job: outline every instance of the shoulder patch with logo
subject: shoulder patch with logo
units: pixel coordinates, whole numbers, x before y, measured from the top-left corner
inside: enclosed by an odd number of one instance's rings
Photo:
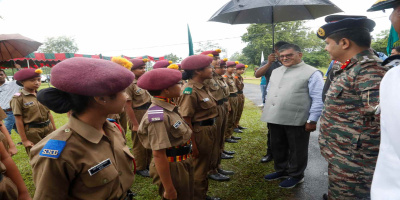
[[[183,94],[192,94],[192,88],[190,87],[186,87],[183,92]]]
[[[16,93],[15,92],[14,97],[17,97],[21,95],[21,93]]]
[[[51,158],[58,159],[66,144],[66,141],[50,139],[45,145],[42,149],[39,154],[40,155],[38,156]]]
[[[149,122],[154,122],[163,121],[164,119],[164,109],[162,107],[158,106],[154,106],[148,109],[148,118]]]

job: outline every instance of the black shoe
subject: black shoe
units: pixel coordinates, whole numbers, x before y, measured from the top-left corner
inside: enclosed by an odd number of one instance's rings
[[[262,163],[266,163],[272,161],[273,159],[271,155],[268,154],[262,158],[260,162]]]
[[[209,178],[213,180],[222,182],[225,181],[229,181],[230,179],[230,177],[224,175],[219,173],[215,173],[217,174],[212,174],[208,176]]]
[[[232,143],[237,143],[237,141],[233,139],[229,138],[225,139],[225,142]]]
[[[137,174],[144,177],[150,177],[149,172],[150,171],[146,169],[144,170],[140,170],[136,171],[136,175]]]
[[[239,133],[243,133],[243,131],[242,131],[238,128],[236,128],[235,127],[234,132]]]
[[[18,142],[17,145],[22,145],[22,142]]]
[[[232,155],[235,154],[235,151],[229,151],[223,150],[223,153],[228,155]]]
[[[241,140],[241,137],[239,137],[231,136],[231,139],[237,140]]]
[[[235,158],[233,156],[222,153],[221,154],[221,159],[230,159]]]
[[[206,200],[221,200],[221,198],[217,197],[211,197],[207,195],[206,198]]]
[[[219,168],[217,169],[218,173],[219,173],[223,175],[234,175],[234,172],[232,171],[224,170]]]
[[[323,194],[323,200],[328,200],[328,196],[325,192],[325,194]]]
[[[247,129],[247,127],[243,127],[239,125],[238,124],[238,128],[242,130],[245,129]]]

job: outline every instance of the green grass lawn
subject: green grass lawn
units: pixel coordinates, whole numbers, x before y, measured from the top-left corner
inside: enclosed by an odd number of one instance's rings
[[[236,150],[235,158],[230,160],[222,160],[223,169],[235,171],[235,175],[231,176],[231,181],[227,182],[217,182],[210,180],[209,195],[217,196],[227,200],[233,199],[237,200],[254,199],[291,199],[293,194],[290,190],[278,188],[279,181],[266,182],[262,177],[266,174],[274,171],[273,167],[273,163],[261,164],[259,161],[264,154],[266,149],[266,125],[259,120],[261,115],[261,110],[254,105],[250,100],[246,99],[245,107],[241,121],[242,126],[249,127],[241,134],[235,134],[235,136],[239,136],[243,138],[236,144],[225,143],[226,150]],[[156,186],[152,184],[151,178],[144,178],[140,176],[135,176],[135,180],[131,189],[138,194],[135,199],[140,200],[159,199]],[[17,165],[33,198],[35,188],[33,184],[31,170],[26,152],[22,145],[17,145],[18,153],[13,158]],[[66,114],[57,114],[53,113],[57,128],[61,126],[67,122]],[[13,130],[12,137],[15,143],[21,141],[19,137]],[[130,133],[127,134],[128,144],[131,147]]]

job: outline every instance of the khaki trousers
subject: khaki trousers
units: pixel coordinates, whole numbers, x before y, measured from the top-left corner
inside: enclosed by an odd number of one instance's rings
[[[18,191],[16,185],[12,181],[11,179],[7,177],[3,174],[3,179],[0,183],[0,199],[3,200],[14,200],[18,199]]]
[[[133,147],[132,146],[132,151],[135,158],[136,166],[137,171],[148,169],[147,168],[150,164],[152,156],[152,150],[144,148],[144,147],[140,141],[136,131],[132,131],[132,135],[131,135]],[[134,110],[135,116],[138,122],[139,124],[147,110]]]
[[[169,164],[170,172],[173,184],[177,193],[177,200],[193,200],[194,196],[194,174],[192,158],[189,158],[185,160],[180,162],[170,162]],[[163,196],[165,190],[160,177],[156,169],[154,159],[153,159],[150,165],[150,176],[153,180],[154,184],[158,185],[159,189],[158,191],[160,196],[164,199]]]
[[[48,135],[54,131],[54,129],[52,123],[49,123],[49,125],[45,127],[41,128],[29,128],[29,125],[25,125],[25,133],[28,140],[35,144],[39,142]],[[32,148],[25,148],[26,151],[29,156],[30,153],[30,149]]]
[[[227,127],[225,134],[225,139],[227,138],[231,138],[232,134],[233,136],[233,131],[235,124],[236,119],[235,119],[237,114],[238,108],[237,110],[238,104],[238,97],[229,97],[229,100],[228,98],[231,108],[231,110],[228,114]]]
[[[208,171],[210,170],[211,154],[213,149],[209,147],[214,143],[215,138],[214,137],[216,130],[216,125],[210,126],[200,126],[196,123],[193,127],[193,132],[199,153],[199,157],[193,159],[194,175],[194,200],[203,200],[206,198],[206,194],[208,190]]]
[[[241,118],[242,113],[243,113],[245,98],[244,94],[238,94],[238,104],[236,116],[235,120],[235,124],[234,128],[238,128],[237,127],[239,124],[239,122]]]
[[[223,147],[227,122],[228,116],[227,118],[228,108],[226,103],[223,104],[218,106],[217,105],[218,112],[218,116],[216,119],[216,130],[214,133],[214,139],[215,137],[211,158],[211,173],[215,173],[221,161],[221,154],[223,150]]]

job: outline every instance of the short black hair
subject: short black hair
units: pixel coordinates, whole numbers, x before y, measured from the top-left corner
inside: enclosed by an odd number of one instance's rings
[[[399,53],[400,53],[400,46],[395,47],[391,48],[394,49]]]
[[[279,42],[275,43],[275,47],[273,47],[277,50],[279,50],[281,46],[282,48],[282,46],[290,43],[283,41],[282,41],[277,41]]]
[[[333,40],[338,44],[341,39],[346,38],[352,41],[357,45],[361,47],[365,47],[370,48],[371,44],[371,36],[368,30],[358,29],[349,29],[351,30],[346,30],[335,33],[327,37]]]
[[[3,72],[6,76],[6,73],[4,69],[0,69],[0,72]]]
[[[163,90],[148,90],[148,91],[151,96],[160,96],[160,95],[162,91]]]
[[[279,52],[281,52],[289,49],[293,49],[293,50],[298,52],[302,52],[300,47],[299,46],[294,44],[288,44],[290,43],[286,44],[282,46],[279,48]]]

